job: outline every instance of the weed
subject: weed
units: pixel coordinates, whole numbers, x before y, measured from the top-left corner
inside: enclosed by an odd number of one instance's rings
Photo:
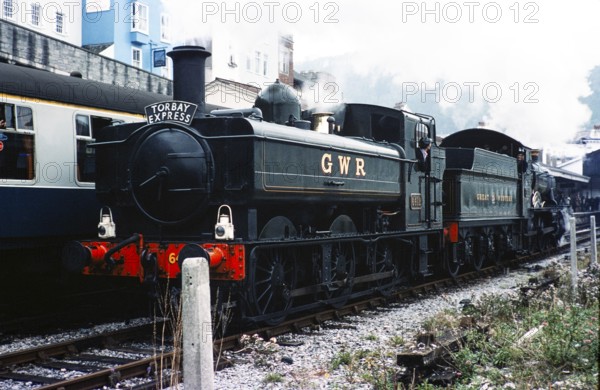
[[[353,358],[351,353],[345,350],[341,350],[337,355],[332,358],[331,365],[332,370],[337,370],[341,365],[349,366],[352,364]]]
[[[366,336],[366,340],[371,341],[376,341],[378,340],[378,336],[372,333],[370,333],[370,334]]]
[[[263,380],[264,383],[279,383],[283,382],[283,375],[282,375],[278,373],[268,373],[264,379]]]
[[[401,346],[405,344],[405,341],[403,337],[399,335],[395,335],[389,339],[392,346],[397,347]]]
[[[453,354],[454,365],[462,374],[461,384],[468,384],[476,378],[483,377],[493,386],[502,386],[508,382],[526,384],[527,387],[548,387],[555,383],[563,383],[566,372],[582,387],[592,387],[597,384],[599,349],[597,329],[598,323],[597,269],[592,266],[580,278],[580,285],[577,292],[573,291],[569,282],[564,282],[541,293],[532,294],[524,301],[515,301],[500,297],[485,296],[475,305],[481,317],[487,318],[492,325],[488,336],[469,332],[465,348]]]

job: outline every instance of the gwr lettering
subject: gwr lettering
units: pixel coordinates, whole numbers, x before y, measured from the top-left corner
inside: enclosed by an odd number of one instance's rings
[[[340,174],[345,175],[349,174],[348,173],[348,170],[351,159],[351,157],[347,156],[338,156],[340,170]]]
[[[323,153],[321,160],[321,169],[324,174],[333,174],[333,158],[332,154],[328,153]],[[338,156],[338,161],[339,171],[340,175],[348,175],[350,171],[350,167],[352,164],[352,156]],[[365,162],[363,158],[355,158],[355,176],[366,176],[365,167]]]
[[[477,193],[476,196],[476,200],[479,201],[488,201],[492,200],[492,202],[496,201],[501,202],[513,202],[513,196],[511,195],[503,195],[493,196],[495,195],[490,196],[490,194]]]

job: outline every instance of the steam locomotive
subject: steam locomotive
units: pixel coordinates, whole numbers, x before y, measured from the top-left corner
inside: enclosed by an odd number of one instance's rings
[[[385,295],[411,280],[443,272],[457,275],[463,267],[481,268],[486,262],[497,262],[518,251],[553,245],[564,232],[561,207],[552,202],[552,181],[532,158],[532,150],[506,135],[489,130],[473,129],[455,133],[437,145],[434,117],[366,104],[343,104],[326,113],[302,110],[294,90],[276,82],[261,92],[253,109],[204,111],[204,61],[210,54],[201,47],[181,46],[168,53],[174,64],[174,101],[156,103],[146,107],[147,123],[121,124],[105,128],[96,138],[96,193],[105,206],[98,227],[99,239],[69,243],[63,254],[63,264],[69,271],[92,275],[135,277],[152,286],[164,279],[177,279],[184,259],[202,256],[210,261],[212,300],[228,303],[244,321],[276,323],[290,315],[325,305],[338,307],[350,299],[376,293]],[[433,143],[426,156],[419,148],[419,139]],[[517,166],[519,152],[529,161],[527,168]],[[535,194],[542,199],[534,206],[530,199]]]

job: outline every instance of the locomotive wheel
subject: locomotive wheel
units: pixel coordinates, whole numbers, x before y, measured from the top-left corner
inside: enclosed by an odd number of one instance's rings
[[[473,268],[477,271],[482,269],[488,257],[489,239],[488,235],[482,233],[479,238],[478,242],[472,261]]]
[[[451,256],[446,256],[444,261],[445,269],[449,276],[454,277],[452,278],[456,277],[459,273],[460,269],[460,262],[457,260],[451,259]]]
[[[393,272],[391,276],[385,278],[379,279],[374,282],[376,289],[384,296],[389,296],[393,289],[393,283],[398,273],[398,268],[394,261],[394,254],[390,243],[375,243],[375,252],[373,264],[372,273],[382,273]]]
[[[460,263],[465,264],[469,264],[477,262],[477,255],[474,251],[473,244],[473,240],[469,232],[467,232],[463,235],[462,233],[460,238],[457,256]]]
[[[278,216],[271,219],[263,228],[258,238],[262,240],[267,239],[284,239],[293,238],[297,237],[297,232],[295,227],[293,223],[287,218],[283,216]]]
[[[329,275],[325,275],[324,280],[330,281],[325,284],[325,300],[332,301],[331,303],[334,308],[338,308],[344,305],[347,301],[352,290],[356,264],[354,245],[348,242],[338,242],[330,245],[330,257],[331,265],[329,269]],[[328,251],[327,245],[323,251]]]
[[[510,230],[502,228],[496,236],[495,234],[495,244],[494,246],[495,250],[495,254],[493,258],[495,265],[500,265],[503,261],[509,248],[509,244]]]
[[[276,325],[285,319],[292,305],[291,291],[295,288],[297,283],[296,260],[291,250],[280,248],[263,249],[255,248],[252,252],[250,257],[248,275],[248,299],[251,316],[268,316],[263,322],[268,325]]]
[[[546,250],[547,248],[547,240],[544,234],[545,223],[544,222],[542,218],[538,218],[536,221],[536,228],[537,232],[536,237],[536,249],[541,252]]]
[[[446,252],[443,261],[443,270],[450,276],[454,278],[458,275],[460,270],[461,264],[465,259],[462,259],[459,257],[462,250],[459,250],[456,258],[450,254]],[[463,248],[465,248],[465,242],[464,239],[461,243]]]

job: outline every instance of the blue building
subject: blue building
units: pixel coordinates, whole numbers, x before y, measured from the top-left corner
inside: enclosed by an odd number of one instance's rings
[[[145,70],[161,76],[171,78],[171,68],[166,54],[172,47],[171,41],[170,18],[161,0],[84,0],[82,19],[82,46],[87,49],[99,54]]]

